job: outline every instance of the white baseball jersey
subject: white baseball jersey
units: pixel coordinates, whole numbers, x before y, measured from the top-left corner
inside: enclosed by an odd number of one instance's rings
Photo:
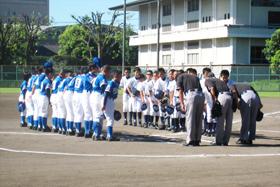
[[[139,82],[139,80],[138,80],[134,77],[132,78],[130,78],[127,83],[127,87],[129,87],[132,92],[132,89],[135,88],[137,89],[137,86]]]
[[[128,81],[132,78],[130,77],[127,78],[126,76],[125,76],[123,76],[120,82],[120,87],[124,88],[126,94],[127,86]]]
[[[175,92],[174,93],[174,97],[179,97],[179,91],[175,88],[177,88],[177,84],[175,80],[171,81],[170,81],[168,86],[167,89],[167,90]]]

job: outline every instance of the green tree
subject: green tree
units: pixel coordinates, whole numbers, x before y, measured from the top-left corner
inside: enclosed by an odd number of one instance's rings
[[[17,17],[7,17],[4,19],[1,15],[0,18],[0,64],[10,64],[12,61],[16,59],[18,54],[20,53],[22,45],[22,40],[21,35],[22,31],[22,27],[18,26],[21,24],[21,19]]]
[[[41,26],[44,25],[49,25],[50,23],[48,16],[41,18],[40,13],[36,13],[36,15],[33,11],[33,16],[26,15],[28,14],[23,14],[23,18],[24,22],[21,24],[23,32],[22,31],[22,36],[24,39],[25,43],[25,47],[24,54],[22,54],[23,57],[25,61],[25,65],[27,65],[29,62],[30,64],[31,56],[35,53],[37,46],[36,40],[41,39],[46,38],[47,34],[45,34],[42,30]]]
[[[107,25],[102,24],[102,16],[105,14],[99,12],[95,13],[91,12],[91,17],[87,16],[88,15],[81,17],[76,17],[72,14],[72,18],[78,22],[84,29],[88,36],[88,44],[92,39],[97,46],[97,51],[98,57],[102,60],[105,55],[111,54],[116,54],[115,58],[119,56],[118,49],[115,48],[115,47],[121,39],[122,32],[120,31],[120,27],[122,23],[115,26],[116,20],[116,18],[120,15],[119,13],[115,11],[112,16],[111,24]],[[92,56],[90,52],[90,59],[92,59]]]
[[[263,52],[266,58],[271,64],[270,66],[273,67],[280,67],[280,29],[277,29],[273,35],[272,33],[271,39],[267,39],[266,42],[266,46],[263,50]]]
[[[61,50],[59,51],[59,55],[69,55],[74,56],[81,61],[85,60],[89,61],[91,60],[93,55],[96,55],[95,50],[96,44],[94,47],[94,44],[92,40],[90,40],[89,34],[87,34],[82,26],[78,25],[71,25],[73,26],[68,26],[64,32],[59,36],[59,43]]]

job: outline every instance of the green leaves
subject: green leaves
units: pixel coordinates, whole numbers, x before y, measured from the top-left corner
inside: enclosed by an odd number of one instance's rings
[[[267,39],[266,42],[266,48],[263,49],[263,52],[267,60],[271,63],[271,67],[280,67],[280,29],[277,29],[273,35],[272,33],[271,39]]]

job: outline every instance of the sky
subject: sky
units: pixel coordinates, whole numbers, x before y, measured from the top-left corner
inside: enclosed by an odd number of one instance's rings
[[[122,5],[124,2],[124,0],[50,0],[49,3],[50,7],[49,14],[50,12],[50,17],[54,19],[53,26],[56,26],[71,25],[76,23],[74,19],[70,16],[73,15],[78,16],[91,15],[91,12],[96,12],[96,11],[105,13],[102,18],[102,22],[105,24],[109,24],[111,20],[112,16],[106,13],[110,11],[108,7],[113,7],[118,5]],[[127,23],[132,24],[135,31],[138,31],[139,17],[138,12],[135,12],[129,11],[126,13],[130,13],[134,14],[133,17],[128,20],[127,19]],[[123,16],[121,16],[117,18],[117,19],[119,23],[123,22]],[[127,3],[131,2],[136,0],[126,0]],[[122,13],[122,11],[119,12]]]

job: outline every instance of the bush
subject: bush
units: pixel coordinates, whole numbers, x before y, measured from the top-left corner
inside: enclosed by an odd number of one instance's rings
[[[42,65],[40,66],[44,65],[48,60],[49,62],[49,58],[51,57],[43,56],[32,56],[31,59],[31,63],[27,65]]]

